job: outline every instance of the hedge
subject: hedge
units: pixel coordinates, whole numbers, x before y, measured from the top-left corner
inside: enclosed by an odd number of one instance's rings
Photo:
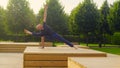
[[[116,32],[116,34],[115,32],[112,38],[112,44],[119,45],[120,45],[120,32]]]
[[[3,35],[5,36],[0,36],[0,40],[3,41],[8,41],[21,42],[39,42],[40,41],[40,37],[36,37],[28,35]],[[106,38],[105,42],[107,43],[111,43],[116,45],[120,45],[120,32],[116,32],[113,36],[106,35],[106,37],[104,38]],[[68,40],[72,42],[81,42],[85,43],[86,40],[87,39],[82,36],[74,35],[64,35],[63,37]],[[88,38],[88,42],[91,43],[98,43],[98,38],[94,36],[89,36]],[[47,41],[51,41],[52,40],[45,40]],[[54,41],[52,41],[52,42],[53,42]],[[58,42],[59,42],[59,41],[58,40]]]

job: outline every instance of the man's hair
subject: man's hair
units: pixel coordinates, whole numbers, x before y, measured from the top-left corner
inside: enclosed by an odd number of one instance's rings
[[[42,24],[38,24],[37,26],[36,24],[36,29],[38,29],[38,30],[43,28],[43,25]]]
[[[35,26],[37,27],[36,28],[43,25],[39,24]]]

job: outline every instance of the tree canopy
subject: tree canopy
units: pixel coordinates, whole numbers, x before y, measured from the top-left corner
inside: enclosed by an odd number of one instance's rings
[[[47,23],[52,29],[58,33],[63,35],[67,33],[68,32],[68,28],[67,24],[68,20],[66,19],[68,19],[66,13],[65,15],[64,9],[59,2],[59,0],[49,0],[48,2],[47,0],[48,6],[47,19]]]
[[[9,0],[9,2],[7,8],[7,15],[8,23],[7,23],[9,30],[13,33],[23,33],[23,29],[28,28],[26,29],[30,29],[35,23],[35,16],[33,12],[34,11],[29,8],[29,4],[28,1],[24,0]]]
[[[115,31],[120,31],[120,0],[116,0],[118,1],[115,1],[113,5],[110,9],[110,13],[108,17],[108,19],[110,26],[112,30],[112,31],[117,32]]]
[[[79,34],[78,30],[76,29],[78,28],[75,20],[75,15],[76,17],[77,12],[79,9],[81,4],[80,3],[77,7],[72,10],[70,15],[69,18],[69,24],[68,22],[70,32],[72,33],[70,34]]]
[[[7,28],[6,21],[6,12],[0,5],[0,37],[3,37],[1,36],[6,35]]]
[[[84,33],[94,32],[96,29],[98,24],[99,18],[99,14],[98,10],[96,6],[93,2],[92,0],[84,0],[84,1],[80,6],[79,10],[77,12],[75,19],[76,23],[78,27],[78,31]]]

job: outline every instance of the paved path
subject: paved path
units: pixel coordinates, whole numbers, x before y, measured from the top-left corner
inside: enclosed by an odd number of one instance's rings
[[[0,53],[0,68],[23,68],[23,54],[21,53]]]

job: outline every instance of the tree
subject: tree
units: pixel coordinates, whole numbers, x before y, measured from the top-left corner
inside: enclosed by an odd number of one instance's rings
[[[108,17],[108,21],[110,25],[110,27],[113,32],[119,32],[120,30],[120,0],[116,0],[116,2],[113,2],[115,3],[111,6],[110,11],[110,13]]]
[[[100,14],[101,16],[100,21],[101,19],[99,29],[99,47],[102,47],[102,42],[105,42],[105,34],[111,34],[111,33],[108,21],[107,22],[107,18],[109,14],[109,8],[110,10],[107,0],[105,0],[100,10]]]
[[[79,34],[78,30],[76,29],[78,28],[76,22],[75,21],[75,17],[80,6],[80,3],[79,6],[75,8],[71,11],[71,13],[69,17],[69,21],[68,26],[69,24],[69,31],[72,32],[70,33],[74,35]]]
[[[49,0],[48,2],[47,0],[48,6],[47,19],[47,24],[54,30],[56,30],[54,31],[60,34],[65,35],[67,32],[68,34],[68,29],[67,22],[68,22],[67,18],[68,20],[67,16],[63,10],[64,9],[59,2],[59,0]]]
[[[29,4],[28,1],[24,0],[9,0],[9,2],[7,8],[7,14],[8,24],[7,22],[8,27],[12,34],[23,34],[23,31],[25,28],[29,29],[33,29],[32,28],[35,23],[35,16],[33,12],[34,11],[29,8]]]
[[[44,8],[41,8],[38,14],[37,15],[37,23],[42,23],[43,21],[43,20]]]
[[[84,0],[84,1],[80,6],[80,8],[79,8],[75,17],[75,21],[78,27],[78,30],[79,32],[84,34],[86,38],[86,41],[88,47],[88,35],[91,34],[95,33],[95,32],[97,28],[97,26],[99,22],[99,12],[96,6],[93,2],[92,0]]]
[[[0,35],[1,39],[4,35],[6,35],[7,28],[6,30],[7,27],[6,24],[7,19],[6,21],[6,12],[0,5]]]

